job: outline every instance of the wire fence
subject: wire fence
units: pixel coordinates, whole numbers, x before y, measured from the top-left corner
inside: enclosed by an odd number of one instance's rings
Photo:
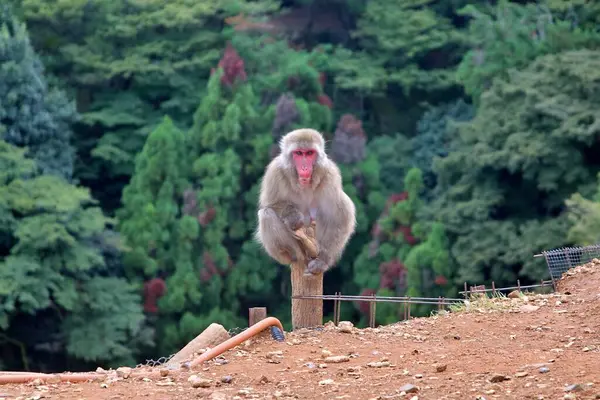
[[[573,267],[581,265],[589,262],[596,258],[600,258],[600,244],[599,244],[582,247],[567,247],[555,249],[548,251],[544,251],[540,254],[537,254],[533,257],[544,257],[546,261],[551,279],[554,285],[562,276],[566,272]]]

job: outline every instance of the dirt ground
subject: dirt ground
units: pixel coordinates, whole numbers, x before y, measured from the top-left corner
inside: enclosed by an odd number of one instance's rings
[[[548,295],[527,294],[512,298],[472,300],[467,308],[428,318],[418,318],[388,326],[343,332],[329,323],[323,331],[310,330],[287,333],[285,342],[276,342],[266,333],[241,345],[194,371],[170,372],[168,376],[160,378],[105,379],[97,382],[79,383],[0,385],[0,398],[15,399],[130,399],[139,398],[151,400],[180,399],[209,399],[213,400],[244,399],[479,399],[600,399],[600,261],[570,270],[560,283],[558,292]]]

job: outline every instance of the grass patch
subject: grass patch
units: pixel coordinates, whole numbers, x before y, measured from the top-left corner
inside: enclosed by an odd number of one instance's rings
[[[451,313],[484,313],[509,311],[515,309],[516,304],[509,298],[501,292],[492,293],[491,295],[483,294],[472,294],[465,302],[453,304],[448,307]],[[521,298],[525,297],[524,293],[520,293]]]

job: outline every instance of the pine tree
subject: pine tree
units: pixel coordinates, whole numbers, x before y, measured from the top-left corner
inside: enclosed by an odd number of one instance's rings
[[[43,65],[31,45],[26,27],[13,16],[9,7],[5,4],[0,7],[0,138],[16,146],[28,148],[27,155],[34,158],[42,172],[56,175],[70,180],[73,173],[74,152],[70,144],[71,136],[71,123],[75,121],[76,115],[74,106],[60,90],[49,88],[45,78]]]
[[[130,182],[123,191],[123,208],[118,211],[119,228],[126,239],[129,250],[125,258],[128,275],[135,280],[145,279],[145,312],[159,315],[158,327],[159,331],[158,351],[162,353],[172,351],[174,346],[180,344],[169,333],[172,328],[173,315],[182,316],[186,310],[196,308],[202,297],[198,282],[198,274],[194,264],[193,244],[199,234],[196,202],[187,177],[187,169],[184,133],[175,126],[169,117],[164,117],[162,122],[149,136],[141,152],[136,158],[135,171]]]

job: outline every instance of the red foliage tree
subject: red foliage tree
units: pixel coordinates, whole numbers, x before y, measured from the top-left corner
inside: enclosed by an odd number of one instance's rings
[[[366,144],[367,138],[362,126],[362,122],[351,114],[344,114],[338,122],[332,145],[332,156],[337,162],[345,164],[350,164],[358,162],[364,159],[366,154]]]
[[[205,226],[207,225],[215,218],[216,214],[216,210],[214,207],[210,206],[207,210],[198,215],[197,219],[201,226]]]
[[[293,124],[300,122],[300,115],[294,97],[290,94],[282,94],[278,99],[276,105],[275,116],[272,127],[272,135],[275,143],[271,147],[270,153],[272,158],[276,157],[279,153],[279,147],[277,143],[282,136],[289,131],[290,131]]]
[[[410,226],[400,226],[395,232],[395,234],[402,234],[404,237],[405,242],[409,244],[410,245],[415,245],[418,241],[419,240],[412,235],[412,230]]]
[[[221,83],[229,87],[233,85],[237,80],[242,81],[246,81],[247,77],[245,70],[244,60],[240,57],[237,51],[233,48],[232,44],[228,41],[223,55],[218,64],[217,68],[222,68],[224,73],[221,78]],[[214,69],[211,69],[211,74],[214,73]]]
[[[322,88],[324,88],[327,79],[327,75],[323,72],[320,72],[319,75],[319,81],[321,85]]]
[[[333,108],[333,102],[329,96],[325,94],[321,94],[317,96],[317,101],[318,103],[331,109]]]
[[[198,211],[197,204],[196,193],[193,189],[189,188],[184,191],[183,196],[183,205],[182,210],[183,214],[188,215],[197,215]]]
[[[220,272],[217,267],[210,253],[205,251],[203,254],[203,266],[200,272],[200,277],[202,282],[206,282],[211,279],[212,276],[216,275],[220,275]]]
[[[203,266],[200,271],[200,278],[202,282],[206,282],[210,280],[214,275],[224,276],[234,265],[232,260],[230,259],[227,260],[228,264],[228,267],[226,271],[220,270],[219,269],[214,261],[213,257],[210,253],[205,251],[202,256],[203,260]]]
[[[435,278],[434,282],[436,285],[443,286],[447,284],[448,282],[447,278],[441,275],[439,275]]]
[[[389,213],[390,208],[399,202],[403,201],[408,199],[408,192],[405,191],[400,193],[396,193],[389,196],[386,202],[385,208],[380,216],[380,219],[386,217]],[[385,233],[382,229],[380,223],[375,223],[372,229],[371,234],[374,240],[378,243],[382,240]],[[407,239],[407,236],[403,230],[398,230],[394,233],[397,234],[401,233],[405,234],[405,239]],[[407,241],[413,239],[410,239],[412,236],[411,230],[407,232],[409,238]]]
[[[403,263],[402,263],[397,259],[396,259],[380,264],[379,268],[380,272],[380,288],[384,288],[392,290],[395,290],[399,287],[404,287],[406,282],[406,277],[407,271]]]
[[[370,302],[360,301],[359,302],[355,302],[355,305],[361,313],[366,315],[369,316],[370,312]],[[371,296],[375,294],[376,294],[376,290],[372,289],[363,289],[361,293],[360,292],[360,296]]]
[[[157,300],[166,293],[166,284],[163,279],[158,278],[154,278],[144,283],[144,312],[154,313],[158,312]]]

